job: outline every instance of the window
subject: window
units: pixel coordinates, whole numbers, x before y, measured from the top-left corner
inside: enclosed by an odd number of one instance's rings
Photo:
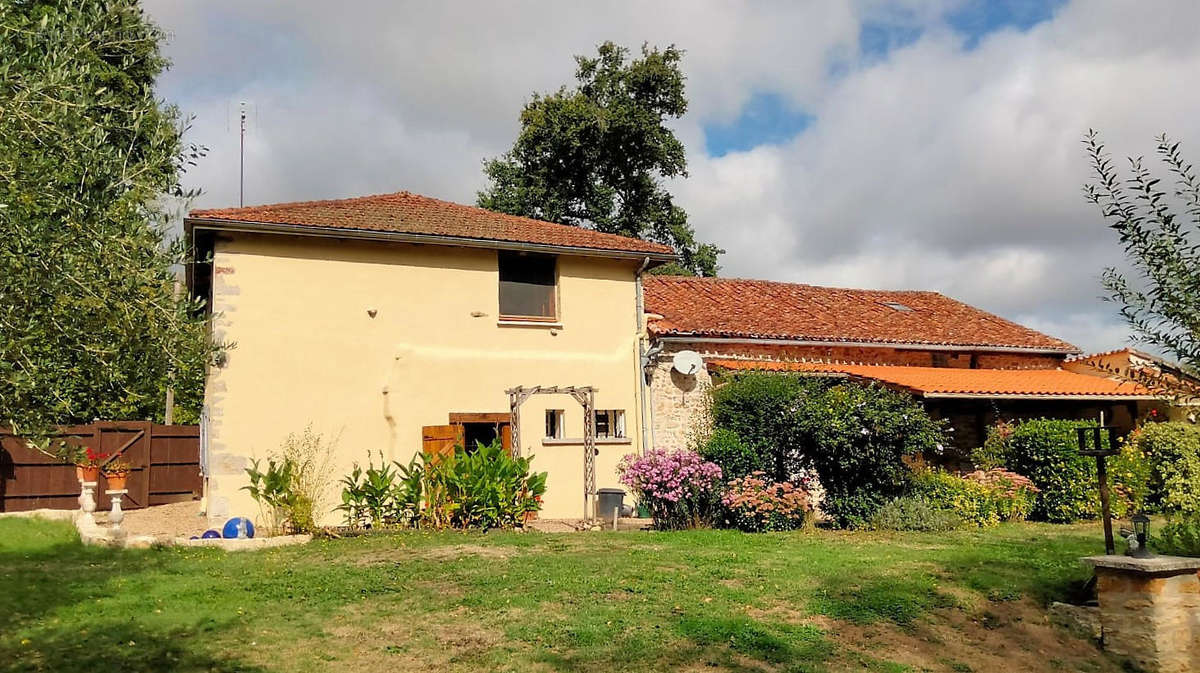
[[[546,429],[545,438],[564,438],[564,410],[550,409],[546,409]]]
[[[599,438],[625,438],[625,419],[623,410],[597,410],[595,413],[596,436]]]
[[[911,307],[899,302],[880,302],[885,306],[891,308],[896,311],[905,313],[914,311]]]
[[[548,255],[526,254],[501,251],[499,255],[499,310],[501,318],[517,318],[530,320],[554,321],[557,317],[556,295],[557,291],[556,257]]]

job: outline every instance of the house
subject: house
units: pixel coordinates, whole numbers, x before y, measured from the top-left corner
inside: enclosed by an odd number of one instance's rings
[[[184,223],[197,255],[188,276],[190,291],[209,302],[216,337],[235,344],[210,371],[205,392],[206,493],[210,520],[258,512],[243,488],[250,459],[276,452],[285,436],[308,427],[336,441],[333,481],[376,456],[407,462],[422,449],[500,439],[510,449],[533,457],[534,469],[549,472],[544,517],[584,517],[588,490],[619,485],[615,465],[624,454],[643,450],[642,381],[638,374],[644,334],[639,288],[643,272],[675,258],[672,249],[659,244],[502,214],[402,192],[361,198],[192,211]],[[585,453],[583,406],[570,394],[535,395],[524,402],[514,420],[509,391],[519,386],[593,387],[597,439],[594,454]]]
[[[651,420],[655,446],[680,447],[688,445],[698,414],[705,408],[705,388],[731,372],[753,370],[798,372],[808,375],[872,381],[910,393],[922,400],[932,415],[945,419],[953,430],[953,454],[960,458],[983,441],[987,427],[999,420],[1035,417],[1096,418],[1129,430],[1151,404],[1161,404],[1152,392],[1133,382],[1072,371],[1066,364],[1081,351],[1071,344],[933,292],[844,289],[755,280],[651,276],[644,279],[644,303],[653,344],[646,367],[651,389]],[[681,373],[674,365],[674,356],[682,350],[700,354],[705,366],[693,374]]]
[[[1193,372],[1175,363],[1134,348],[1124,348],[1115,350],[1071,357],[1063,365],[1069,371],[1121,380],[1136,381],[1160,394],[1167,400],[1166,419],[1173,421],[1187,421],[1193,423],[1200,421],[1200,378]]]

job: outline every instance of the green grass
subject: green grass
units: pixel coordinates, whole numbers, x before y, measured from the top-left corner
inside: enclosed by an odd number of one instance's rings
[[[52,671],[601,670],[910,670],[884,649],[869,651],[848,642],[840,626],[910,636],[954,611],[971,614],[1018,603],[1036,605],[1067,595],[1087,578],[1077,558],[1096,551],[1096,532],[1088,528],[1013,523],[994,530],[930,534],[845,533],[821,531],[751,536],[735,532],[540,534],[411,533],[314,542],[310,545],[248,553],[198,549],[119,551],[81,546],[68,525],[6,518],[0,524],[0,671]],[[947,660],[939,670],[969,670],[963,666],[932,643],[931,661]]]

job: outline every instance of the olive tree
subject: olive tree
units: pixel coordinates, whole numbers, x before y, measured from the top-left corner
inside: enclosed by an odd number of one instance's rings
[[[8,1],[0,5],[0,423],[34,438],[47,432],[52,425],[103,419],[162,419],[166,388],[175,389],[179,420],[194,421],[198,417],[205,366],[214,352],[200,307],[177,289],[179,265],[185,259],[182,242],[169,240],[169,216],[192,194],[181,187],[180,173],[204,152],[182,140],[186,125],[178,110],[155,99],[154,81],[167,65],[159,50],[165,36],[132,0]]]

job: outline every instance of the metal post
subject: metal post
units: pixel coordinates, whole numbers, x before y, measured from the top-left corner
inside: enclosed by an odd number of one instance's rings
[[[1106,464],[1105,458],[1120,453],[1116,446],[1116,428],[1109,426],[1093,426],[1095,427],[1077,429],[1080,455],[1095,457],[1097,462],[1097,474],[1101,506],[1101,513],[1105,539],[1105,547],[1107,555],[1113,555],[1115,550],[1112,527]],[[1102,434],[1107,431],[1109,439],[1109,448],[1104,448],[1102,442]],[[1089,433],[1091,437],[1090,446],[1088,440]]]
[[[1110,509],[1105,457],[1101,455],[1096,456],[1098,478],[1102,512],[1106,554],[1111,555],[1115,554],[1115,548],[1110,513]]]

